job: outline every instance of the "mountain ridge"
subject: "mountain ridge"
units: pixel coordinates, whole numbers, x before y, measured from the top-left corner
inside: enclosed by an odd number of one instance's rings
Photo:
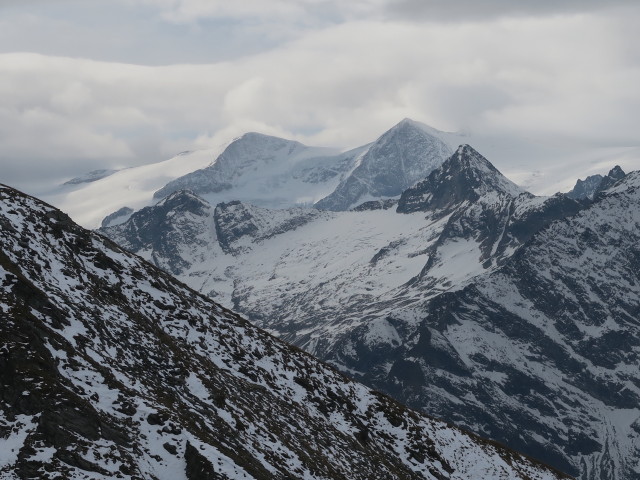
[[[538,198],[503,181],[501,175],[478,160],[478,153],[464,146],[423,181],[406,190],[396,210],[379,208],[380,203],[353,212],[331,212],[270,239],[244,236],[243,250],[225,254],[214,237],[205,245],[195,246],[200,264],[186,258],[191,266],[180,274],[180,278],[219,299],[276,335],[308,350],[353,377],[423,410],[437,411],[442,418],[501,441],[508,442],[555,465],[589,480],[614,472],[607,466],[613,459],[632,473],[616,474],[618,479],[633,479],[634,471],[616,452],[634,448],[622,432],[601,432],[589,418],[595,418],[593,403],[624,381],[614,375],[608,382],[599,374],[588,375],[575,386],[554,380],[577,374],[562,365],[577,365],[566,351],[569,344],[559,337],[549,338],[520,307],[499,305],[492,298],[512,298],[525,305],[554,298],[554,284],[548,279],[537,289],[526,281],[536,277],[535,267],[524,274],[510,276],[491,293],[475,293],[480,285],[493,285],[490,281],[531,253],[536,240],[564,223],[593,214],[604,230],[617,231],[626,211],[639,203],[632,190],[623,188],[636,177],[624,179],[591,201],[576,201],[562,194]],[[580,285],[589,268],[586,263],[580,271],[567,268],[566,293]],[[619,209],[600,216],[601,201],[621,188]],[[534,392],[540,391],[562,406],[563,421],[572,423],[571,431],[553,415],[554,407]],[[447,177],[461,179],[460,196],[453,195],[445,188]],[[629,243],[618,239],[609,246],[612,253]],[[615,305],[609,304],[596,311],[609,313],[615,318]],[[601,413],[611,419],[620,414],[614,407]],[[567,243],[583,241],[562,230]],[[407,198],[415,198],[410,211],[403,213]],[[441,201],[430,203],[437,192],[442,192]],[[272,211],[275,224],[283,212]],[[494,359],[485,350],[502,352]],[[527,334],[520,336],[511,322]],[[626,356],[634,353],[622,343]],[[572,315],[584,315],[576,306]],[[549,244],[565,250],[558,241]],[[559,260],[559,251],[548,255]],[[529,293],[515,294],[518,287]],[[241,210],[251,215],[251,206]],[[233,215],[224,221],[234,224]],[[467,165],[457,171],[452,166]],[[622,341],[613,334],[611,341]],[[599,235],[586,231],[580,235]],[[192,247],[181,246],[184,253]]]
[[[4,478],[52,478],[100,479],[117,477],[182,480],[254,478],[341,478],[454,479],[499,477],[548,480],[568,477],[512,452],[413,411],[348,379],[298,349],[288,346],[101,236],[76,226],[65,214],[33,198],[0,185],[0,308],[6,320],[0,324],[0,380],[3,384],[0,423],[2,452],[0,470]]]
[[[583,180],[577,180],[576,184],[572,190],[566,193],[567,196],[574,199],[586,199],[593,200],[598,193],[609,188],[616,182],[625,176],[625,172],[617,165],[609,171],[607,175],[603,176],[599,174],[589,176]]]

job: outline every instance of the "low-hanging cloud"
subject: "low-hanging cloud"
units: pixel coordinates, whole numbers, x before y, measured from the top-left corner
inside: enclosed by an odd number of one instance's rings
[[[96,168],[118,167],[162,160],[179,151],[221,143],[251,129],[294,138],[306,143],[350,147],[368,142],[405,116],[448,130],[468,129],[493,135],[557,136],[604,144],[637,144],[636,126],[640,123],[640,92],[639,47],[627,41],[633,22],[608,15],[583,14],[563,16],[508,18],[455,25],[382,20],[349,21],[311,29],[295,39],[255,54],[222,62],[192,65],[145,66],[23,53],[0,54],[0,168],[1,181],[19,184],[41,177],[53,181]],[[175,8],[178,2],[166,1],[165,9]]]

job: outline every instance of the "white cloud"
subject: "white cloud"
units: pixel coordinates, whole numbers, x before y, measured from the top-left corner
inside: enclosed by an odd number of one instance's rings
[[[287,41],[239,58],[197,65],[146,66],[32,54],[0,54],[0,158],[2,181],[20,182],[40,174],[50,176],[57,165],[61,176],[80,173],[93,168],[155,161],[182,150],[221,142],[249,130],[297,138],[303,142],[349,147],[368,142],[405,116],[412,117],[444,130],[471,129],[489,136],[552,137],[599,144],[637,144],[640,119],[640,46],[628,40],[635,26],[631,14],[577,14],[473,20],[442,24],[372,19],[385,5],[371,1],[355,2],[344,8],[335,3],[318,1],[234,2],[163,1],[147,0],[185,20],[205,15],[271,15],[277,11],[289,16],[308,15],[313,7],[330,13],[338,9],[344,20],[357,11],[369,12],[365,20],[320,24]],[[24,175],[17,166],[3,168],[18,159],[26,167]],[[52,168],[34,169],[47,163]]]

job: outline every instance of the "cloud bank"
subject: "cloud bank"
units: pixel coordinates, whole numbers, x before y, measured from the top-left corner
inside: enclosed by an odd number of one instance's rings
[[[599,146],[637,146],[640,121],[640,45],[628,39],[634,38],[638,9],[621,0],[602,10],[600,2],[516,2],[496,0],[491,2],[460,2],[397,0],[366,0],[339,3],[321,0],[224,2],[195,0],[123,0],[131,8],[152,8],[161,22],[192,23],[188,28],[230,29],[230,24],[207,24],[211,19],[234,18],[247,35],[253,21],[256,38],[264,38],[266,25],[287,24],[291,31],[257,48],[219,60],[165,65],[147,65],[36,53],[0,53],[0,181],[20,186],[56,182],[91,169],[130,166],[161,160],[183,150],[219,144],[250,130],[294,138],[305,143],[349,147],[366,143],[406,116],[445,130],[470,130],[486,136],[527,138]]]

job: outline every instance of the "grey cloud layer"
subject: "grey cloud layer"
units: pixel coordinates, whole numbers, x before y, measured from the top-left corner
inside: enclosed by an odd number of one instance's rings
[[[18,184],[40,178],[58,180],[95,168],[131,165],[160,160],[182,150],[220,143],[251,129],[295,138],[307,143],[350,147],[365,143],[405,116],[411,117],[445,130],[469,129],[493,135],[551,136],[601,144],[637,145],[640,120],[640,45],[628,40],[634,35],[637,16],[609,12],[605,15],[540,16],[463,22],[459,25],[368,20],[348,21],[302,31],[294,38],[250,55],[202,65],[141,66],[30,54],[0,54],[0,181]],[[238,2],[166,1],[161,5],[166,13],[190,3],[190,15],[207,14],[215,7],[240,16]],[[354,9],[403,7],[397,4],[365,0],[351,4]],[[278,0],[279,8],[295,13],[294,2]],[[540,2],[535,11],[550,11],[550,2]],[[502,2],[481,2],[497,11]],[[405,13],[415,8],[405,2]],[[578,2],[564,2],[566,9]]]
[[[612,0],[608,1],[596,0],[544,0],[524,1],[502,0],[453,0],[389,0],[383,7],[384,12],[391,17],[414,20],[445,20],[452,21],[461,20],[486,19],[513,16],[530,16],[587,13],[622,6],[637,6],[636,0]]]
[[[462,21],[520,16],[530,16],[587,13],[624,6],[636,7],[638,2],[631,0],[483,0],[353,0],[347,2],[342,2],[331,0],[271,0],[267,2],[260,0],[245,0],[241,2],[229,2],[225,0],[129,0],[135,2],[154,5],[164,11],[165,18],[177,21],[191,21],[203,18],[220,16],[235,17],[268,17],[303,18],[310,15],[336,19],[402,19],[415,21],[432,20]]]

